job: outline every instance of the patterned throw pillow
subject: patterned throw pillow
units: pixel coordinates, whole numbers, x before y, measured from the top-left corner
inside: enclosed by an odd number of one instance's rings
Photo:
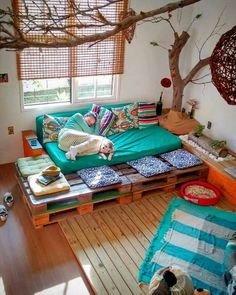
[[[113,113],[117,116],[117,120],[114,123],[111,130],[111,133],[114,133],[123,132],[129,129],[134,128],[138,128],[138,105],[137,103],[133,103],[122,107],[114,108],[112,108]]]
[[[116,115],[111,111],[104,107],[100,106],[96,104],[92,104],[90,107],[90,111],[95,112],[98,114],[99,129],[99,135],[104,136],[106,136],[114,123],[116,119]]]
[[[126,163],[135,169],[142,175],[146,177],[150,177],[155,175],[167,172],[171,170],[171,167],[164,163],[160,160],[152,156],[148,156],[137,160],[133,160]]]
[[[43,125],[43,143],[54,142],[52,141],[57,141],[58,135],[60,131],[64,126],[68,119],[68,117],[54,117],[50,115],[45,114],[44,116]]]
[[[121,179],[119,175],[111,168],[107,166],[99,166],[101,167],[88,168],[77,171],[77,173],[90,188],[97,188],[107,186],[121,182]]]
[[[201,159],[185,150],[179,149],[166,153],[160,155],[160,157],[164,159],[172,165],[177,168],[180,169],[186,168],[202,164],[203,163]]]
[[[138,116],[139,128],[141,129],[146,128],[150,126],[157,125],[158,119],[156,113],[156,107],[155,103],[139,103],[138,106]]]

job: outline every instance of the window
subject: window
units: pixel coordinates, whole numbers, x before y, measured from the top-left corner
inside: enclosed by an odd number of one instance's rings
[[[30,105],[47,104],[51,103],[66,102],[71,102],[71,84],[70,79],[66,78],[60,79],[49,79],[27,80],[22,80],[23,86],[24,104],[25,106]]]
[[[93,76],[74,78],[48,79],[22,80],[23,96],[23,102],[24,106],[28,106],[44,104],[49,104],[56,103],[67,102],[74,103],[72,102],[92,101],[102,99],[104,100],[115,99],[116,95],[115,91],[117,78],[113,75],[107,75],[103,76]]]
[[[114,76],[111,75],[107,76],[95,76],[85,77],[75,78],[76,98],[77,99],[94,99],[104,97],[112,97],[113,95],[113,77]]]
[[[65,102],[75,103],[75,102],[104,99],[114,99],[116,95],[116,87],[117,75],[122,74],[124,67],[124,47],[125,41],[124,36],[121,32],[98,43],[86,43],[76,47],[50,48],[27,48],[17,53],[17,63],[18,79],[22,81],[23,89],[23,106]],[[49,11],[61,19],[65,12],[70,11],[70,1],[66,0],[54,0],[50,1],[34,0],[18,0],[14,2],[14,9],[20,14],[40,15],[40,13]],[[107,0],[74,0],[73,3],[80,7],[81,11],[86,11],[88,8],[100,6],[99,12],[111,22],[117,23],[120,19],[121,13],[127,10],[128,0],[113,2],[109,5]],[[55,36],[64,37],[64,31],[60,32],[56,31],[51,33],[43,30],[44,24],[50,24],[50,20],[41,18],[35,22],[34,19],[31,25],[19,21],[17,24],[23,31],[25,39],[44,40],[51,41]],[[78,21],[77,17],[72,15],[69,19],[65,18],[58,26],[70,25],[74,35],[80,36],[91,35],[111,29],[105,25],[101,27],[96,25],[96,18],[90,18],[82,13],[80,17],[80,22],[91,24],[91,27],[78,28]],[[42,30],[34,30],[35,23],[40,25],[42,21]]]

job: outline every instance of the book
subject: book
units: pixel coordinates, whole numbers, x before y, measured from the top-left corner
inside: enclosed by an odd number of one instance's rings
[[[52,183],[61,178],[62,178],[62,174],[61,173],[57,176],[49,177],[41,175],[37,178],[37,181],[42,184],[46,186]]]

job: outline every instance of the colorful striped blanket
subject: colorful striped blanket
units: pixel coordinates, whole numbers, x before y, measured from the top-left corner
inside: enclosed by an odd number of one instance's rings
[[[227,212],[213,207],[201,207],[187,202],[178,198],[174,198],[170,204],[164,216],[157,232],[150,245],[140,269],[138,280],[140,282],[149,283],[154,273],[161,268],[171,265],[177,265],[187,272],[191,276],[194,286],[198,288],[205,288],[210,290],[211,294],[218,295],[223,295],[227,294],[223,276],[225,270],[223,265],[225,248],[228,241],[236,230],[236,213]]]

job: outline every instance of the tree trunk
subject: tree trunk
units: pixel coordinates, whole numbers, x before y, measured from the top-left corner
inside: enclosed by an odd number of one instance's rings
[[[183,93],[184,89],[184,85],[181,80],[180,82],[179,80],[175,81],[176,80],[172,79],[173,85],[173,97],[171,109],[175,111],[181,111],[182,105]]]
[[[184,86],[185,86],[179,70],[179,60],[180,54],[183,48],[187,42],[190,36],[187,32],[183,31],[180,36],[179,36],[177,32],[174,33],[174,43],[169,51],[169,65],[173,86],[173,98],[172,105],[171,109],[175,111],[181,111],[183,94]]]

